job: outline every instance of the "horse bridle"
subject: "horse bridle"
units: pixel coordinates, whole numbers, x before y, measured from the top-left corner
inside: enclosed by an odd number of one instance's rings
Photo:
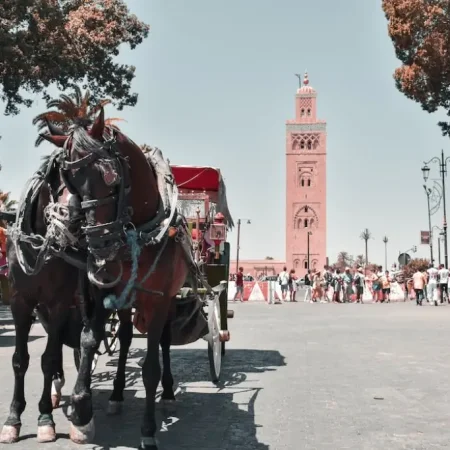
[[[132,211],[129,205],[128,197],[130,192],[130,172],[128,160],[118,151],[115,132],[113,130],[111,138],[105,141],[101,148],[108,156],[107,158],[95,152],[90,152],[85,156],[75,161],[70,160],[71,152],[76,150],[70,149],[73,138],[73,132],[69,135],[59,159],[60,173],[62,179],[69,192],[74,195],[79,195],[76,186],[83,183],[85,179],[80,169],[97,163],[104,176],[105,183],[109,186],[117,186],[116,192],[104,198],[81,201],[81,209],[85,214],[87,210],[94,209],[115,202],[117,207],[116,219],[111,222],[99,225],[94,224],[86,218],[86,225],[81,229],[85,233],[89,251],[96,261],[109,261],[113,260],[124,243],[125,227],[130,224]],[[108,183],[104,173],[116,173],[116,177]],[[104,242],[111,242],[106,246]]]

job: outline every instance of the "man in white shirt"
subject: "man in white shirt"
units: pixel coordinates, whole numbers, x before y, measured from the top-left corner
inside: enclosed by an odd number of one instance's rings
[[[288,290],[289,278],[289,274],[287,273],[287,269],[288,268],[284,267],[282,272],[279,273],[278,280],[279,284],[280,284],[282,296],[283,301],[286,301],[286,298]]]
[[[428,277],[427,292],[427,296],[428,302],[434,302],[435,306],[438,306],[438,294],[437,287],[439,272],[431,263],[430,267],[427,271]]]
[[[439,278],[440,300],[441,305],[444,301],[444,292],[445,292],[448,302],[448,286],[449,274],[449,270],[445,268],[443,264],[440,264],[439,269]]]

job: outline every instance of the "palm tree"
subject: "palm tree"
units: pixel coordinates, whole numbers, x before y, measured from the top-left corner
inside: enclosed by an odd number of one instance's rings
[[[17,202],[16,200],[12,200],[10,197],[10,193],[8,192],[4,192],[0,190],[0,210],[9,210],[13,209]]]
[[[8,211],[14,209],[14,208],[17,203],[17,201],[10,199],[10,193],[8,192],[2,192],[0,189],[0,211]],[[0,227],[6,228],[7,225],[5,221],[1,220],[0,221]]]
[[[360,238],[364,240],[365,242],[365,256],[366,266],[368,263],[368,240],[372,238],[372,233],[367,228],[363,230],[364,231],[360,234]]]
[[[49,122],[58,127],[64,132],[68,132],[70,126],[76,124],[86,127],[92,124],[96,115],[101,108],[111,103],[109,99],[102,100],[94,106],[91,106],[91,96],[88,89],[84,94],[77,85],[73,86],[74,91],[68,95],[61,93],[59,98],[48,101],[47,106],[49,110],[36,116],[32,121],[33,125],[37,125],[39,131],[45,128]],[[105,121],[105,124],[110,126],[115,122],[123,120],[118,118],[110,118]],[[38,147],[45,139],[39,135],[34,145]]]

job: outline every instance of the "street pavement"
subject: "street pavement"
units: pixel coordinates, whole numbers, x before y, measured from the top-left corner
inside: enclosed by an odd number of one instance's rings
[[[270,305],[255,302],[233,304],[235,318],[230,322],[231,340],[224,362],[222,384],[217,387],[210,382],[206,345],[203,341],[172,349],[173,371],[178,386],[177,403],[173,410],[158,406],[161,450],[295,450],[448,449],[450,445],[450,306],[416,306],[412,303],[370,304],[294,304]],[[134,449],[139,440],[144,394],[138,361],[143,355],[144,339],[134,339],[127,369],[127,394],[122,417],[109,418],[105,414],[116,358],[101,357],[93,379],[97,435],[95,445],[77,447],[68,440],[67,400],[74,382],[75,370],[70,350],[65,353],[66,386],[63,407],[54,412],[59,440],[51,444],[38,444],[35,437],[42,380],[39,360],[45,344],[44,333],[39,324],[32,328],[30,348],[31,362],[26,380],[27,408],[23,416],[22,440],[10,447],[15,450],[36,449]],[[12,393],[11,358],[14,340],[6,312],[0,310],[0,419],[5,421]]]

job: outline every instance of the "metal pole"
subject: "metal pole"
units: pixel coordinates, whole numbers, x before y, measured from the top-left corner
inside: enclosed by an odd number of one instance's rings
[[[433,248],[432,229],[431,220],[430,201],[430,197],[431,191],[426,188],[426,186],[424,186],[426,192],[427,198],[428,211],[429,231],[429,236],[430,256],[430,261],[433,266],[434,261],[433,254]]]
[[[441,239],[442,238],[438,237],[438,260],[440,266],[441,263]]]
[[[241,219],[238,219],[237,224],[237,247],[236,266],[236,273],[240,272],[239,271],[239,256],[240,238],[240,233]]]
[[[387,243],[388,243],[386,240],[385,245],[385,270],[388,270],[387,263]]]
[[[307,235],[307,270],[311,269],[310,268],[310,233],[308,230]]]
[[[446,208],[446,202],[445,183],[446,167],[446,163],[444,159],[444,153],[442,149],[441,154],[441,159],[442,157],[441,164],[442,186],[443,209],[444,211],[443,223],[444,235],[444,260],[445,268],[448,268],[448,252],[447,231]]]

